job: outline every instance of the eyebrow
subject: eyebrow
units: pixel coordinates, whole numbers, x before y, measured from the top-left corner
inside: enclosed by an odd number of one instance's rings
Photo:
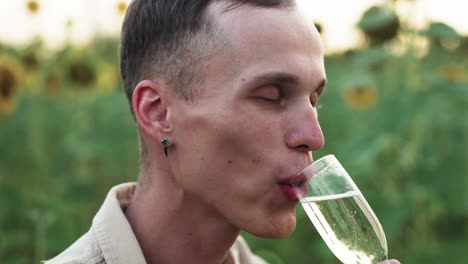
[[[276,83],[286,85],[298,85],[300,84],[300,80],[298,76],[292,74],[280,72],[273,72],[271,73],[267,73],[259,76],[254,79],[256,80],[265,82],[269,82]],[[324,89],[327,83],[327,79],[322,79],[315,89],[313,89],[319,91]]]
[[[261,75],[254,79],[257,79],[261,81],[277,83],[284,84],[294,85],[298,85],[300,82],[298,77],[294,75],[286,73],[278,72],[271,72],[273,73],[268,73]]]

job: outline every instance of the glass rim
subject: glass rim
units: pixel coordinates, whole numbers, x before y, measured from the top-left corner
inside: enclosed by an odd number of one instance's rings
[[[314,160],[312,164],[317,162],[321,161],[330,157],[332,157],[336,159],[336,156],[333,154],[327,154],[323,156],[316,160]]]
[[[314,161],[304,168],[300,173],[303,173],[309,177],[306,177],[308,180],[312,178],[312,176],[315,176],[319,174],[325,169],[329,166],[326,166],[330,164],[333,162],[339,162],[334,154],[327,154]],[[331,159],[330,162],[326,160]]]

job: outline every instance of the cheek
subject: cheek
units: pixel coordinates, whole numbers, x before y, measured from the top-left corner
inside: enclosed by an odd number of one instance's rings
[[[280,138],[281,130],[277,118],[274,119],[267,115],[258,114],[258,110],[253,109],[249,111],[249,110],[237,111],[236,116],[225,120],[230,120],[230,122],[224,124],[226,134],[233,143],[232,145],[241,143],[240,147],[262,149],[274,147],[276,146]]]
[[[278,166],[275,156],[278,151],[278,142],[280,142],[279,129],[270,123],[256,119],[248,118],[244,118],[235,120],[233,118],[229,124],[222,125],[224,129],[218,129],[222,132],[217,139],[216,145],[222,145],[222,148],[213,150],[214,160],[217,160],[217,166],[221,167],[225,177],[230,179],[232,185],[231,189],[235,191],[241,189],[244,193],[243,198],[252,202],[262,196],[267,194],[270,190],[269,186],[271,179],[272,168]]]
[[[270,122],[263,120],[255,119],[250,117],[239,119],[231,119],[232,121],[227,124],[223,125],[222,135],[218,139],[221,146],[222,144],[222,154],[218,153],[212,153],[221,159],[225,159],[231,161],[229,169],[236,173],[240,173],[235,177],[238,179],[250,178],[244,183],[262,179],[262,175],[255,177],[255,173],[262,174],[271,169],[275,162],[275,157],[281,141],[280,130]],[[218,160],[222,164],[223,160]],[[242,186],[246,188],[249,186]]]
[[[203,115],[191,116],[190,120],[184,120],[182,129],[180,146],[177,151],[180,175],[184,175],[182,180],[187,187],[196,186],[197,191],[205,191],[216,192],[216,190],[235,191],[241,189],[247,193],[255,193],[258,185],[265,185],[266,178],[270,177],[269,173],[277,160],[274,156],[278,149],[278,144],[281,140],[279,126],[270,120],[252,115],[255,111],[235,109],[225,109],[219,108],[217,112]],[[249,200],[256,197],[244,197]],[[230,186],[223,186],[228,182]]]
[[[229,155],[231,153],[237,159],[242,157],[238,155],[263,155],[267,152],[266,149],[272,148],[276,148],[280,137],[280,126],[275,124],[274,120],[269,120],[263,115],[259,115],[257,110],[222,108],[216,113],[212,113],[210,118],[199,117],[191,124],[187,126],[187,131],[193,131],[194,142],[203,142],[206,146],[205,150],[215,158]]]

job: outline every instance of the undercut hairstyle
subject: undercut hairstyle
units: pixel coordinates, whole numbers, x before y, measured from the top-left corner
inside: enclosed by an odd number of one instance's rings
[[[128,9],[124,20],[121,34],[120,61],[121,73],[127,98],[131,104],[134,89],[141,80],[158,78],[162,79],[173,87],[177,93],[187,101],[193,101],[196,97],[197,89],[204,79],[204,70],[200,62],[204,58],[219,51],[226,43],[222,36],[222,30],[213,23],[206,11],[210,4],[217,2],[225,2],[227,6],[226,11],[245,5],[254,7],[275,8],[294,6],[294,0],[133,0]]]

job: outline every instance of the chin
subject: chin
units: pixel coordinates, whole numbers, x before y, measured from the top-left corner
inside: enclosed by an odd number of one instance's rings
[[[264,225],[252,230],[244,230],[253,235],[261,238],[274,239],[279,239],[284,238],[292,234],[295,229],[296,225],[296,214],[293,215],[283,216],[279,219],[272,219]]]

